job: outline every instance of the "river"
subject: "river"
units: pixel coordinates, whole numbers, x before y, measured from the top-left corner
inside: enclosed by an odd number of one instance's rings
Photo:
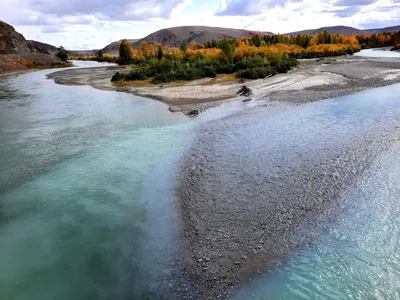
[[[399,85],[366,91],[356,95],[287,108],[271,114],[265,106],[243,109],[254,104],[235,103],[216,108],[194,119],[169,112],[166,106],[159,102],[122,93],[102,91],[86,86],[60,86],[45,78],[53,69],[0,78],[0,266],[0,299],[14,300],[75,299],[168,299],[168,293],[186,288],[180,285],[181,269],[180,231],[174,192],[177,167],[183,154],[192,146],[200,129],[214,129],[216,135],[227,136],[234,131],[243,137],[238,145],[248,150],[252,139],[248,132],[263,132],[262,139],[258,136],[252,151],[265,146],[265,153],[281,147],[284,154],[294,145],[299,145],[298,151],[317,151],[376,128],[395,126],[400,116]],[[398,153],[400,145],[394,144],[390,151],[383,152],[370,168],[341,196],[346,209],[311,246],[299,249],[271,270],[236,289],[231,297],[240,299],[400,299],[400,212],[398,207],[400,172]],[[255,162],[260,167],[271,162],[258,155]],[[82,67],[98,65],[90,62],[79,62]]]

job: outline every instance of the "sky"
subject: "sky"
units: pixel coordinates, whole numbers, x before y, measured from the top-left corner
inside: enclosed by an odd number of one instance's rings
[[[343,25],[361,28],[373,28],[400,25],[400,0],[253,0],[133,0],[0,0],[0,20],[10,24],[27,39],[35,40],[75,50],[92,49],[100,49],[113,41],[125,38],[129,39],[142,38],[157,30],[170,27],[188,25],[199,25],[237,28],[278,33],[283,33],[326,26]]]

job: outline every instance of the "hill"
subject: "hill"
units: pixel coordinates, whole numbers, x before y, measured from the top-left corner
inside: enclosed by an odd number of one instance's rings
[[[58,52],[58,48],[52,45],[36,41],[32,40],[28,40],[28,43],[38,50],[38,51],[49,54],[54,54],[54,55]]]
[[[385,32],[395,31],[399,31],[400,29],[400,24],[399,26],[395,26],[382,28],[370,29],[358,29],[353,27],[343,26],[338,26],[324,27],[316,29],[311,29],[293,32],[287,33],[284,35],[310,34],[315,35],[326,30],[327,31],[334,34],[343,34],[347,36],[353,35],[353,34],[357,35],[364,34],[374,34]]]
[[[0,21],[0,54],[30,54],[35,53],[35,49],[26,41],[23,35],[15,31],[14,27],[4,22]]]
[[[387,32],[400,31],[400,25],[396,25],[398,26],[394,26],[388,27],[375,29],[363,30],[367,33],[371,33],[372,34],[376,33],[376,34],[378,33]]]
[[[122,40],[120,40],[111,43],[102,49],[101,50],[103,54],[118,55],[119,51],[119,47],[121,43]],[[128,39],[128,42],[132,45],[134,45],[140,39]]]
[[[237,29],[215,27],[199,26],[182,26],[180,27],[176,27],[159,30],[138,41],[131,46],[138,48],[141,42],[153,43],[156,42],[169,46],[179,47],[183,43],[189,45],[193,40],[198,44],[203,44],[208,41],[213,40],[217,40],[221,38],[226,38],[230,39],[239,38],[249,38],[257,34],[262,35],[271,35],[271,32],[262,32]]]
[[[26,40],[23,35],[19,33],[10,25],[4,22],[0,21],[0,74],[41,66],[46,67],[66,64],[53,54],[44,51],[36,47]]]
[[[363,33],[363,31],[359,29],[351,27],[343,26],[333,26],[331,27],[324,27],[316,29],[311,29],[293,32],[287,33],[284,35],[289,35],[306,34],[315,35],[321,32],[326,31],[327,31],[334,34],[343,34],[347,36],[354,34],[358,35]]]

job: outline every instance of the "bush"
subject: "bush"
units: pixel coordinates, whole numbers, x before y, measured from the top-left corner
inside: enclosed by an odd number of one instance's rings
[[[215,69],[217,74],[226,74],[233,73],[235,68],[234,65],[235,64],[229,63],[225,64],[216,65]]]
[[[63,61],[67,61],[68,59],[68,52],[61,46],[60,46],[56,55],[57,55],[57,57],[61,59]]]
[[[125,79],[125,77],[121,74],[118,72],[117,72],[112,76],[111,81],[114,82],[115,82],[119,80]]]
[[[166,83],[174,81],[175,79],[171,73],[171,72],[169,73],[160,73],[155,75],[152,80],[152,83],[157,84],[162,83]]]
[[[259,79],[264,78],[268,76],[272,76],[277,74],[276,70],[270,67],[254,67],[256,68],[252,68],[238,71],[236,74],[239,78],[252,79]]]
[[[212,65],[207,65],[202,68],[202,71],[205,77],[209,77],[214,78],[218,75],[217,74],[215,67]]]
[[[252,68],[257,67],[261,67],[267,64],[264,60],[264,58],[259,56],[254,56],[256,57],[246,57],[235,63],[234,67],[234,71],[238,71],[240,70]]]

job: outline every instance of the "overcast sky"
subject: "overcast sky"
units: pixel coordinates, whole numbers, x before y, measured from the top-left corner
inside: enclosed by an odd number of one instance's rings
[[[285,0],[168,0],[43,0],[1,0],[0,19],[12,25],[28,39],[32,39],[52,44],[57,46],[62,45],[68,49],[98,49],[113,41],[125,38],[140,38],[162,28],[185,25],[200,25],[239,28],[282,33],[325,26],[342,25],[352,26],[360,28],[370,28],[400,25],[400,0]]]

